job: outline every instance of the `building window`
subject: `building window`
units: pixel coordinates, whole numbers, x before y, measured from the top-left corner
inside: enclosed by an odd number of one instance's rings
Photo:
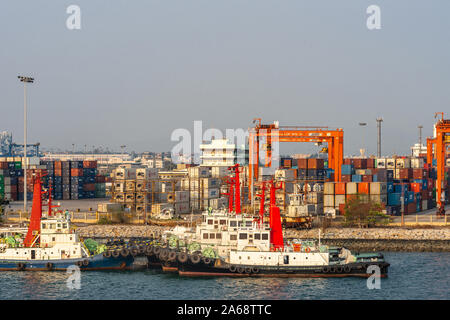
[[[268,240],[268,234],[267,233],[263,233],[262,236],[262,240]]]
[[[233,220],[231,221],[230,222],[230,227],[236,227],[237,225],[237,221]]]
[[[260,240],[261,239],[261,235],[259,233],[255,233],[257,234],[254,234],[254,239],[256,240]]]
[[[210,239],[215,239],[215,235],[216,234],[212,233],[209,235]]]
[[[221,233],[217,233],[216,235],[216,239],[221,239],[222,237],[221,238]]]
[[[237,235],[233,234],[231,235],[230,236],[230,241],[234,241],[237,240]]]
[[[226,220],[220,220],[220,225],[225,225],[226,224]]]
[[[208,234],[206,233],[203,234],[203,239],[208,239]]]
[[[209,225],[213,225],[213,220],[212,219],[208,219],[208,223]]]

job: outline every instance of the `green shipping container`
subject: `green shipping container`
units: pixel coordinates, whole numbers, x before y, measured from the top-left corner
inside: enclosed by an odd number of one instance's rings
[[[15,164],[15,169],[17,170],[18,169],[22,169],[22,162],[18,161],[16,161]]]

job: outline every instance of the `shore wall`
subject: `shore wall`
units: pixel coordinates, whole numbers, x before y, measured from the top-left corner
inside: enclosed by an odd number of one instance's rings
[[[322,239],[321,243],[331,246],[340,246],[345,247],[353,251],[363,251],[367,252],[374,251],[387,251],[410,252],[450,252],[450,240],[409,240],[387,239]]]

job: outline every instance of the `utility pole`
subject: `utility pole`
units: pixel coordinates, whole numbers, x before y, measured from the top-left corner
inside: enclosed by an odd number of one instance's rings
[[[377,157],[380,158],[381,158],[381,122],[383,122],[383,120],[381,117],[376,119],[377,123],[378,134],[377,145]]]
[[[361,156],[364,157],[366,153],[367,150],[366,149],[364,145],[365,145],[364,134],[363,132],[362,137],[363,137],[362,141],[363,139],[362,145],[362,149],[360,149]],[[359,126],[363,127],[367,126],[367,123],[363,122],[361,122],[360,121]]]
[[[24,208],[24,213],[28,212],[27,211],[27,168],[28,164],[27,153],[27,110],[26,89],[26,84],[28,83],[32,83],[34,82],[34,78],[22,76],[18,76],[19,80],[24,83],[24,161]]]

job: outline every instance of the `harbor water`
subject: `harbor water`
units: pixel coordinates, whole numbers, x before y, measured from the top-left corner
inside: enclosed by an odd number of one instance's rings
[[[380,289],[368,289],[366,279],[356,278],[251,278],[182,278],[175,274],[164,274],[155,270],[114,272],[81,272],[79,289],[67,286],[69,275],[64,272],[0,272],[0,292],[3,299],[85,299],[89,300],[104,299],[174,299],[195,300],[218,299],[281,299],[285,300],[296,299],[385,299],[389,300],[402,299],[450,299],[450,253],[419,253],[385,252],[385,258],[391,265],[388,278],[381,279]]]

